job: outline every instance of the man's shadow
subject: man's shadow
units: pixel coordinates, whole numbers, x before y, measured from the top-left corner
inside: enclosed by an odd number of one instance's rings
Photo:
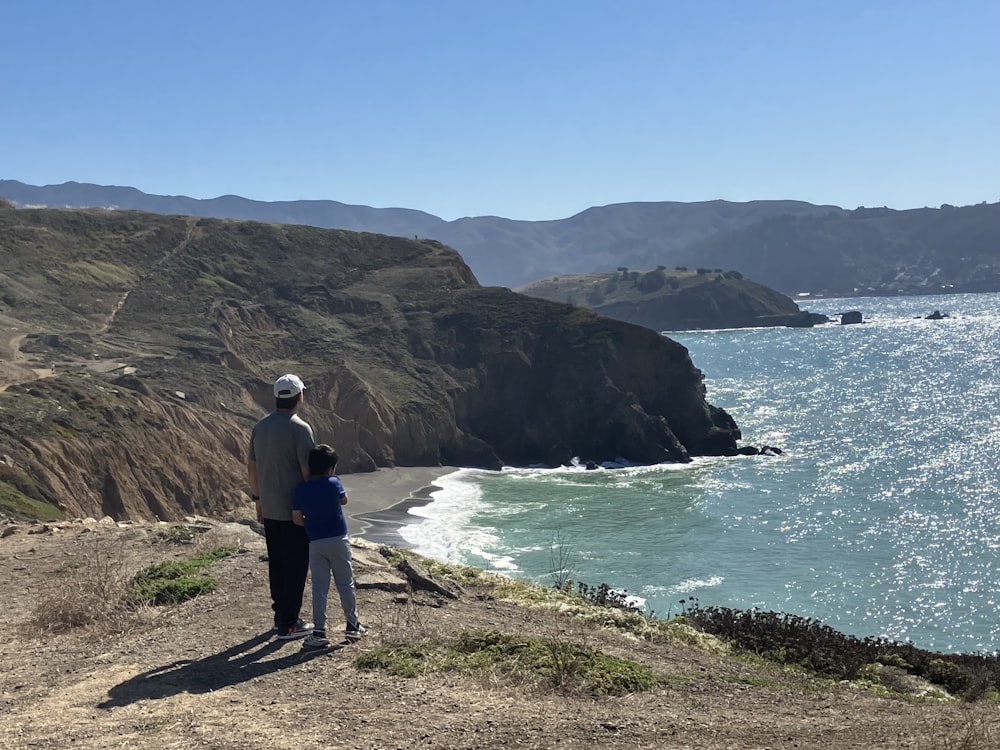
[[[106,709],[125,706],[144,699],[159,699],[184,692],[193,693],[206,693],[242,683],[260,676],[298,665],[341,648],[345,644],[334,644],[324,649],[299,648],[283,657],[261,661],[292,642],[273,640],[272,633],[268,632],[253,637],[216,654],[195,660],[181,660],[138,674],[111,688],[108,693],[108,699],[99,703],[97,707]]]

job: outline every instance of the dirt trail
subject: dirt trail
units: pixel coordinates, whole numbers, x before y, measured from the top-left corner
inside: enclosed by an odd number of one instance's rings
[[[0,347],[0,392],[5,391],[9,386],[32,381],[55,375],[55,368],[51,363],[46,367],[36,366],[40,363],[30,359],[21,352],[21,345],[28,334],[20,332],[26,328],[26,324],[11,318],[3,316],[0,320],[0,324],[11,336],[6,341],[6,345]]]
[[[193,217],[187,220],[187,226],[184,239],[171,248],[158,260],[139,276],[139,284],[153,274],[168,261],[185,249],[193,239],[198,219]],[[100,335],[108,332],[114,323],[117,315],[125,304],[132,291],[127,289],[119,298],[101,326],[95,330],[95,335]]]
[[[69,356],[61,358],[58,362],[24,354],[20,348],[28,335],[42,332],[37,326],[8,316],[0,315],[0,392],[6,391],[8,387],[56,375],[58,370],[65,366],[82,366],[101,372],[107,372],[128,366],[116,360],[95,360]],[[186,248],[194,237],[198,219],[192,217],[187,222],[187,228],[184,239],[171,248],[139,277],[140,282]],[[108,333],[133,290],[129,289],[121,294],[102,323],[94,328],[93,335],[100,336]]]

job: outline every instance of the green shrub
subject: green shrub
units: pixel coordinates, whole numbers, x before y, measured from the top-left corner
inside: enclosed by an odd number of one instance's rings
[[[650,689],[662,683],[662,679],[645,666],[632,661],[620,659],[570,641],[530,636],[515,636],[493,631],[465,631],[452,641],[438,641],[430,640],[418,645],[377,648],[358,657],[354,663],[361,669],[379,669],[400,677],[413,677],[429,671],[447,671],[489,677],[490,681],[511,684],[529,682],[566,692],[580,692],[592,695],[624,695]]]
[[[162,605],[178,603],[212,591],[216,588],[216,582],[210,577],[202,573],[211,563],[234,552],[234,547],[219,547],[184,561],[169,561],[150,566],[140,571],[131,581],[126,598],[132,604]]]
[[[425,671],[421,653],[411,648],[380,648],[361,655],[354,661],[358,669],[369,671],[380,670],[397,677],[410,678],[418,676]]]
[[[198,535],[204,533],[207,529],[186,525],[174,525],[164,529],[158,530],[155,536],[156,541],[159,541],[176,544],[190,544],[196,539]]]
[[[918,648],[911,644],[870,637],[862,639],[843,634],[817,620],[784,613],[732,609],[724,607],[701,607],[696,600],[682,603],[685,620],[705,632],[721,637],[740,648],[779,663],[800,666],[820,674],[838,679],[852,680],[868,675],[867,665],[878,663],[899,668],[939,686],[952,694],[971,700],[1000,690],[1000,654],[942,654]]]
[[[216,582],[211,578],[202,574],[185,573],[173,568],[152,569],[134,579],[130,595],[131,602],[154,605],[164,605],[182,602],[212,591],[216,588]]]

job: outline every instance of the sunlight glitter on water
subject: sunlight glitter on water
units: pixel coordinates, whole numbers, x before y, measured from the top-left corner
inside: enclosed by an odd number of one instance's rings
[[[1000,616],[996,603],[996,571],[1000,570],[1000,469],[1000,317],[1000,295],[965,295],[956,297],[810,301],[815,313],[862,308],[868,323],[857,326],[826,325],[813,329],[758,329],[673,335],[690,350],[695,364],[705,372],[709,401],[730,411],[750,443],[781,446],[784,456],[701,459],[694,464],[609,470],[517,470],[458,473],[465,485],[448,486],[423,512],[426,518],[405,530],[412,543],[437,557],[489,567],[542,582],[551,581],[553,539],[572,550],[573,578],[641,592],[653,611],[677,611],[679,596],[696,597],[703,604],[773,609],[817,618],[848,633],[913,639],[919,647],[988,652],[1000,648]],[[920,317],[932,308],[951,311],[952,319],[928,322]]]

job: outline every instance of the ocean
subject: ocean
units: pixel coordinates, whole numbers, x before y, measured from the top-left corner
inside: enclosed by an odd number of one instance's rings
[[[728,410],[743,430],[743,444],[777,446],[783,455],[696,459],[693,463],[617,468],[461,470],[440,479],[429,503],[409,508],[399,532],[409,546],[428,556],[550,585],[558,575],[626,591],[657,617],[679,615],[683,602],[786,612],[817,619],[843,633],[912,642],[917,647],[946,652],[992,653],[1000,649],[1000,418],[1000,294],[809,300],[799,306],[828,315],[858,309],[866,322],[854,325],[827,324],[809,329],[773,328],[667,333],[690,350],[694,364],[704,372],[709,402]],[[924,319],[936,309],[949,316],[939,320]]]

